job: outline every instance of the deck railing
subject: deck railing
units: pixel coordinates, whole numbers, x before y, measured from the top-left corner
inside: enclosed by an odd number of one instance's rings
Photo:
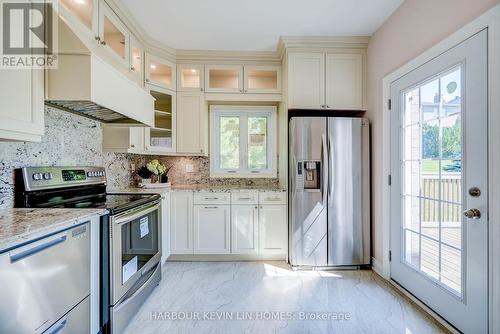
[[[438,173],[427,173],[421,175],[422,185],[422,196],[426,198],[435,199],[440,199],[444,201],[441,205],[441,222],[460,222],[462,218],[461,218],[462,186],[461,173],[441,173],[441,182]],[[440,220],[439,205],[438,201],[428,200],[424,200],[422,207],[422,222],[437,222]],[[440,187],[439,189],[440,181],[441,183],[441,197],[440,194]]]

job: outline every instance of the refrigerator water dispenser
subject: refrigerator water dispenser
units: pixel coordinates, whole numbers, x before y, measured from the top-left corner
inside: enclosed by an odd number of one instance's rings
[[[297,165],[297,190],[312,191],[321,191],[321,161],[300,161]]]

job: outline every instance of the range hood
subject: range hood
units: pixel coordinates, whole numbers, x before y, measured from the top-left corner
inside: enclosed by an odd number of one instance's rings
[[[46,74],[46,93],[45,104],[55,108],[61,109],[105,123],[129,126],[154,126],[154,99],[148,92],[103,59],[107,51],[97,47],[87,39],[77,37],[78,31],[73,31],[60,16],[58,36],[59,43],[58,64],[58,69],[47,69]]]

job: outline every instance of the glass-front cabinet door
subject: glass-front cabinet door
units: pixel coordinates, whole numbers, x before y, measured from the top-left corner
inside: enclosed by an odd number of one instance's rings
[[[142,78],[143,70],[143,48],[134,36],[130,36],[130,56],[129,69],[133,76],[135,81],[142,86],[143,84],[143,76]]]
[[[128,65],[129,59],[129,33],[125,26],[108,5],[101,1],[99,9],[99,21],[100,39],[99,44],[107,49],[121,61]]]
[[[175,117],[176,99],[175,93],[160,88],[149,86],[150,90],[150,94],[155,98],[154,108],[155,106],[155,126],[151,128],[146,128],[145,135],[146,151],[153,152],[175,152],[175,131],[176,121]]]
[[[244,93],[268,93],[281,94],[281,66],[244,66]]]
[[[175,64],[164,59],[154,56],[150,54],[146,53],[145,56],[145,79],[146,83],[175,91],[176,87],[176,68]]]
[[[196,65],[182,64],[178,64],[177,69],[178,73],[177,74],[178,79],[177,84],[177,91],[195,91],[204,92],[204,65]]]
[[[99,0],[59,0],[59,11],[61,15],[67,19],[70,25],[78,27],[79,29],[88,33],[89,37],[93,39],[98,36],[98,14]]]
[[[243,66],[239,65],[205,65],[205,90],[208,92],[231,93],[244,93],[243,84]]]

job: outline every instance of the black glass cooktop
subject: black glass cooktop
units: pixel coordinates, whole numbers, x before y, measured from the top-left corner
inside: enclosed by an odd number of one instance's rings
[[[25,207],[68,208],[100,208],[107,209],[112,215],[154,201],[158,200],[162,197],[157,194],[107,194],[104,187],[100,188],[94,187],[86,188],[80,187],[78,188],[51,190],[53,191],[34,192],[30,193],[25,199]]]

